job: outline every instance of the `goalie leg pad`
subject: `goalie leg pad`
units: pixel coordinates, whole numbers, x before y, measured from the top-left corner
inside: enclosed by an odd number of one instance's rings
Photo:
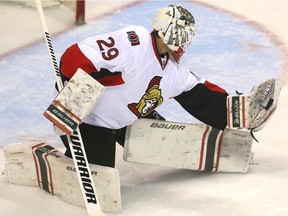
[[[104,91],[105,87],[97,81],[84,71],[82,69],[78,69],[77,71],[61,91],[56,97],[51,104],[44,113],[44,116],[60,129],[68,135],[71,135],[73,132],[87,115],[89,114],[95,104],[99,99],[101,95]]]
[[[37,186],[50,193],[71,204],[83,207],[85,207],[85,205],[74,165],[73,160],[65,156],[60,152],[51,146],[36,140],[25,143],[17,143],[6,146],[4,150],[6,164],[6,172],[10,183],[22,185]],[[121,210],[121,204],[120,183],[118,169],[96,165],[90,165],[91,175],[95,184],[100,205],[103,211],[116,213]],[[86,187],[87,191],[85,192],[89,193],[89,181]]]
[[[224,132],[220,130],[201,124],[188,124],[147,119],[139,119],[132,125],[128,127],[126,135],[124,154],[124,160],[129,162],[163,166],[177,168],[203,171],[224,172],[247,172],[249,165],[249,161],[251,154],[252,138],[248,130],[225,129]]]

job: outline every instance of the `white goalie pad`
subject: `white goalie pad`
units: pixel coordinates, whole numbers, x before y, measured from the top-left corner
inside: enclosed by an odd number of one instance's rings
[[[60,129],[68,135],[71,135],[73,132],[87,115],[90,113],[93,107],[98,100],[105,89],[105,87],[80,68],[79,68],[72,78],[69,81],[56,97],[51,104],[44,113],[44,116]]]
[[[85,205],[73,161],[72,159],[68,158],[56,149],[51,146],[36,140],[25,143],[17,143],[6,146],[4,150],[6,164],[6,172],[10,183],[14,184],[34,186],[38,186],[49,193],[58,197],[68,203],[85,208]],[[114,168],[107,167],[96,165],[90,165],[91,175],[93,179],[100,205],[103,211],[115,213],[119,212],[121,209],[121,201],[120,182],[118,170]],[[86,191],[86,196],[89,192],[89,183],[87,180]]]
[[[276,79],[270,79],[256,86],[254,86],[250,93],[227,97],[227,128],[248,128],[254,131],[258,131],[264,127],[276,109],[278,104],[278,100],[280,93],[281,89]]]
[[[147,119],[139,119],[127,129],[124,152],[123,157],[125,161],[137,163],[165,166],[176,168],[180,168],[203,171],[224,172],[247,172],[252,155],[251,149],[252,145],[252,138],[250,132],[245,129],[226,129],[222,131],[203,124],[189,124]]]

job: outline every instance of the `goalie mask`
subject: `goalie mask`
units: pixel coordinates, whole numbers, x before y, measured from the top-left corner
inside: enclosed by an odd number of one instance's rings
[[[176,62],[179,62],[180,57],[182,56],[186,49],[191,43],[195,35],[195,22],[194,18],[191,13],[180,5],[170,5],[162,9],[155,16],[153,24],[153,28],[157,31],[159,36],[168,47],[171,51],[171,55]]]

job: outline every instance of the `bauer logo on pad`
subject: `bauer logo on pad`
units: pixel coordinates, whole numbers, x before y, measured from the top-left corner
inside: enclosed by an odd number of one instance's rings
[[[73,132],[87,115],[89,114],[95,104],[99,99],[101,95],[104,91],[105,87],[97,81],[84,71],[82,69],[78,69],[77,71],[67,84],[57,96],[50,105],[44,113],[44,116],[48,119],[60,129],[68,135],[71,135]]]

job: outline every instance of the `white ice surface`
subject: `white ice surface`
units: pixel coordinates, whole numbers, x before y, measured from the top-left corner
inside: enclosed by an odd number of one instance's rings
[[[120,171],[123,209],[119,215],[132,216],[150,215],[155,216],[223,216],[227,215],[238,216],[288,216],[288,151],[286,134],[287,132],[288,111],[287,100],[288,91],[286,83],[288,47],[287,37],[288,0],[265,1],[253,0],[231,5],[229,0],[219,0],[219,4],[212,2],[210,4],[235,13],[228,13],[199,4],[177,1],[191,10],[197,22],[197,36],[186,55],[192,70],[197,74],[203,76],[227,89],[229,93],[249,91],[253,85],[270,77],[278,77],[283,85],[278,109],[273,118],[263,130],[255,134],[260,143],[254,142],[253,149],[257,165],[252,165],[247,174],[213,173],[199,172],[125,163],[122,159],[122,148],[117,148],[117,167]],[[4,2],[0,2],[1,30],[0,48],[2,56],[0,60],[0,97],[1,101],[0,114],[0,146],[32,138],[38,138],[57,146],[60,142],[52,132],[50,123],[41,115],[51,101],[54,79],[51,65],[46,47],[42,35],[37,13],[22,6]],[[86,26],[72,27],[69,13],[60,23],[55,17],[62,15],[56,8],[45,10],[48,22],[48,28],[51,27],[52,41],[57,59],[70,44],[91,35],[114,30],[126,25],[139,24],[150,29],[152,18],[158,8],[174,2],[170,1],[152,1],[135,4],[122,10],[117,10],[103,1],[92,1],[89,8],[95,10],[99,4],[111,13],[106,16],[90,15]],[[0,216],[66,215],[73,216],[87,215],[86,210],[63,202],[38,188],[10,185],[3,174],[0,178]],[[163,105],[160,110],[163,115],[170,120],[189,122],[195,122],[181,108],[172,101]],[[0,170],[4,170],[4,160],[1,149]],[[12,48],[26,47],[14,52]],[[16,28],[17,37],[13,36]],[[120,8],[121,2],[117,1]],[[30,46],[26,45],[35,42]]]

